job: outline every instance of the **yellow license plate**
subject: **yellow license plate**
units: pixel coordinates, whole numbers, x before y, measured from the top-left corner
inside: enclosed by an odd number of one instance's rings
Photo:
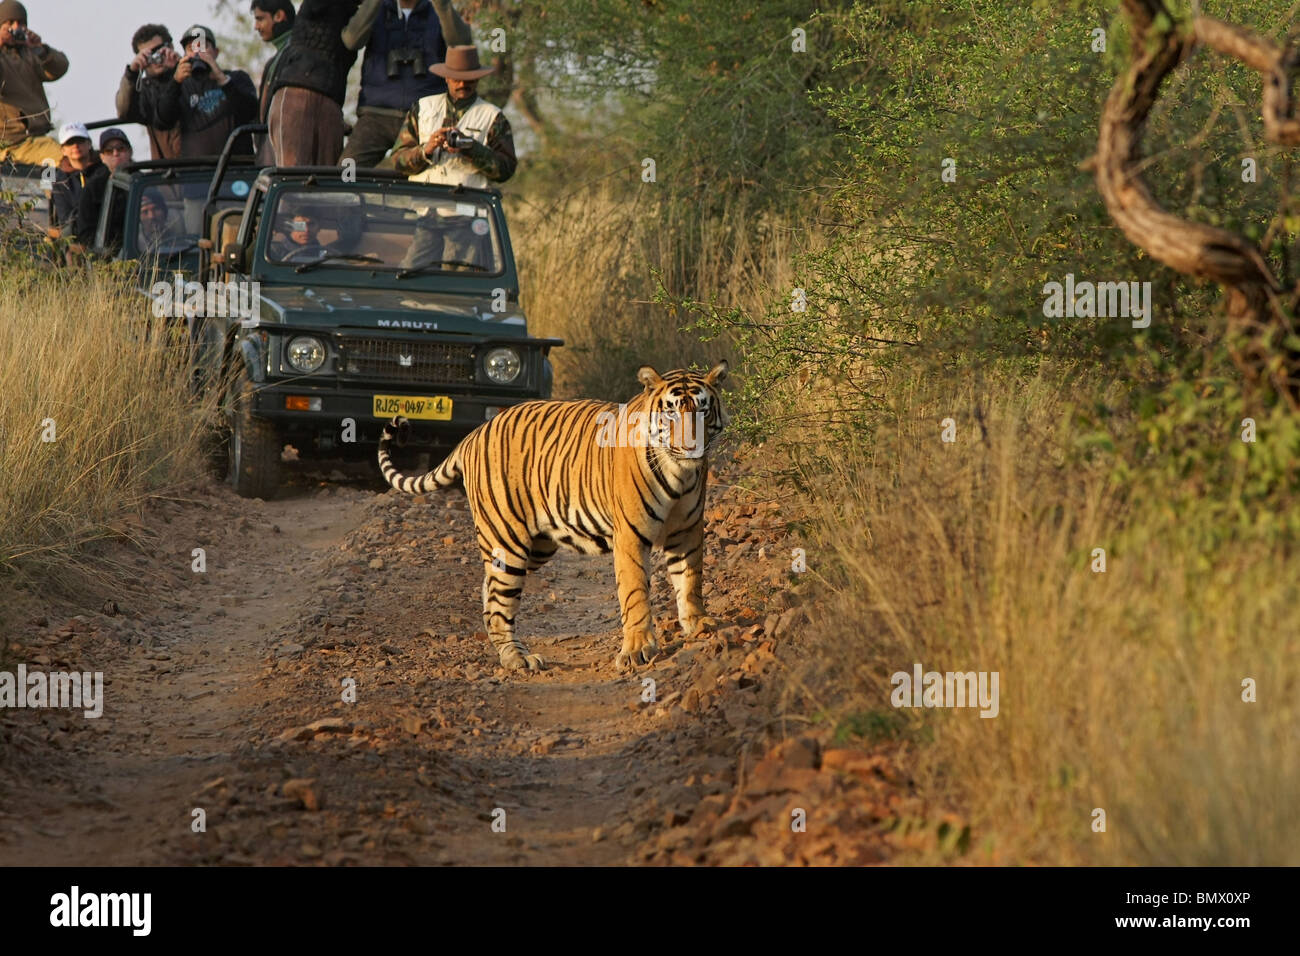
[[[375,395],[373,399],[373,415],[378,418],[389,418],[399,414],[413,420],[451,421],[453,402],[449,397],[441,396],[426,397],[414,396]]]

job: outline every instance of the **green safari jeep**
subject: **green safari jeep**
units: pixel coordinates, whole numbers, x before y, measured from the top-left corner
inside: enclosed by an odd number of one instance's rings
[[[218,211],[211,220],[200,284],[176,291],[184,298],[197,388],[219,390],[221,413],[213,458],[242,497],[269,497],[280,483],[282,454],[290,444],[300,459],[373,460],[383,424],[398,412],[412,421],[407,455],[443,455],[469,432],[508,406],[552,394],[552,367],[547,355],[562,340],[530,337],[519,303],[519,283],[499,191],[413,183],[394,173],[365,169],[345,178],[338,167],[262,169],[241,210]]]

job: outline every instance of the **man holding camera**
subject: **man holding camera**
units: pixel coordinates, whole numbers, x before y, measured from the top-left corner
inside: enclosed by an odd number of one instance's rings
[[[424,97],[408,112],[392,156],[395,169],[415,181],[482,188],[510,179],[517,164],[511,129],[502,110],[477,96],[477,81],[495,69],[480,67],[476,46],[451,46],[444,61],[429,68],[447,81],[448,92]],[[445,210],[432,209],[417,223],[412,241],[401,264],[403,268],[489,271],[493,253],[487,230],[477,231],[473,217],[462,215],[447,216]]]
[[[343,42],[352,51],[365,47],[357,114],[358,118],[341,159],[352,159],[360,167],[378,166],[399,136],[405,113],[421,98],[446,92],[446,80],[428,71],[428,65],[444,60],[448,46],[472,43],[471,30],[447,0],[364,0],[343,32]]]
[[[273,263],[303,263],[317,261],[330,254],[331,250],[328,245],[322,245],[319,240],[319,223],[309,209],[291,209],[285,210],[285,218],[281,226],[285,236],[283,241],[271,243],[268,252],[268,257]]]
[[[167,28],[160,24],[144,24],[132,36],[132,49],[135,55],[126,68],[117,93],[116,102],[118,118],[124,122],[139,123],[146,126],[153,160],[176,159],[180,154],[180,130],[174,127],[165,131],[153,125],[145,118],[157,115],[157,104],[172,83],[175,69],[180,59],[173,46],[173,39]]]
[[[514,173],[517,163],[510,125],[501,109],[477,96],[478,79],[495,71],[493,67],[481,67],[476,46],[464,45],[449,48],[445,62],[432,65],[429,70],[447,80],[448,92],[422,98],[408,111],[392,155],[395,168],[411,180],[481,188],[508,180]]]
[[[47,135],[52,128],[49,105],[43,87],[44,83],[57,80],[68,71],[68,59],[64,54],[44,44],[40,36],[27,28],[27,13],[24,5],[16,0],[1,0],[0,5],[0,159],[35,165],[57,163],[61,157],[59,143]]]
[[[217,63],[219,52],[213,32],[205,26],[196,25],[189,28],[181,38],[183,54],[152,115],[147,117],[150,123],[162,129],[180,128],[180,157],[214,156],[221,152],[231,131],[237,127],[255,121],[258,113],[257,91],[250,77],[241,70],[224,71]],[[253,154],[251,138],[245,134],[236,147],[236,153]]]

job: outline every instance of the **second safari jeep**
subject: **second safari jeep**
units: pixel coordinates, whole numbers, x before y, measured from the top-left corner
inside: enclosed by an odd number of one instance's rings
[[[563,341],[530,337],[519,303],[519,283],[499,192],[413,183],[391,172],[360,171],[345,183],[338,168],[269,168],[259,173],[242,212],[219,213],[210,226],[214,254],[203,271],[209,307],[193,326],[196,373],[201,387],[222,387],[225,437],[221,454],[236,492],[247,497],[270,497],[280,481],[281,450],[290,443],[302,458],[373,459],[383,423],[399,412],[412,421],[409,450],[441,454],[506,406],[551,395],[553,374],[547,353]]]

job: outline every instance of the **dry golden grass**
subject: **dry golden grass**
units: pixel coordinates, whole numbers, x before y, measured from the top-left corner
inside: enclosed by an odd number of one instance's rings
[[[1237,541],[1208,556],[1193,548],[1178,521],[1159,513],[1131,514],[1101,467],[1067,463],[1066,408],[1077,387],[1061,372],[1032,382],[996,381],[981,392],[987,439],[969,410],[976,405],[971,388],[922,380],[903,390],[874,444],[825,461],[807,477],[820,543],[809,551],[810,571],[824,570],[834,598],[816,627],[814,664],[791,687],[815,708],[862,726],[906,725],[908,757],[919,790],[937,809],[955,809],[973,822],[970,861],[1170,865],[1300,864],[1300,817],[1294,811],[1300,767],[1300,558],[1262,542]],[[983,720],[976,709],[893,709],[890,674],[911,670],[915,661],[934,671],[999,671],[999,716]],[[940,443],[940,420],[956,418],[957,443]],[[1106,548],[1106,573],[1091,571],[1093,548]],[[1106,811],[1107,832],[1092,832],[1093,808]],[[1242,681],[1255,680],[1259,702],[1244,703]]]
[[[652,186],[641,188],[606,182],[542,206],[517,203],[511,210],[511,230],[520,267],[523,303],[533,334],[564,338],[567,345],[551,354],[556,367],[556,396],[623,400],[637,391],[635,370],[644,363],[661,369],[712,364],[723,358],[736,362],[732,344],[720,341],[702,343],[696,335],[681,331],[686,318],[673,307],[651,301],[660,279],[669,295],[742,307],[761,315],[770,289],[788,287],[795,253],[791,232],[768,219],[756,220],[739,204],[717,218],[655,200]]]
[[[93,574],[93,561],[81,550],[86,543],[106,535],[115,520],[147,496],[198,474],[201,412],[188,397],[182,341],[169,342],[156,320],[150,333],[146,301],[105,269],[93,273],[55,272],[28,289],[0,279],[0,524],[0,575],[20,574],[29,578],[56,579],[70,570]]]

